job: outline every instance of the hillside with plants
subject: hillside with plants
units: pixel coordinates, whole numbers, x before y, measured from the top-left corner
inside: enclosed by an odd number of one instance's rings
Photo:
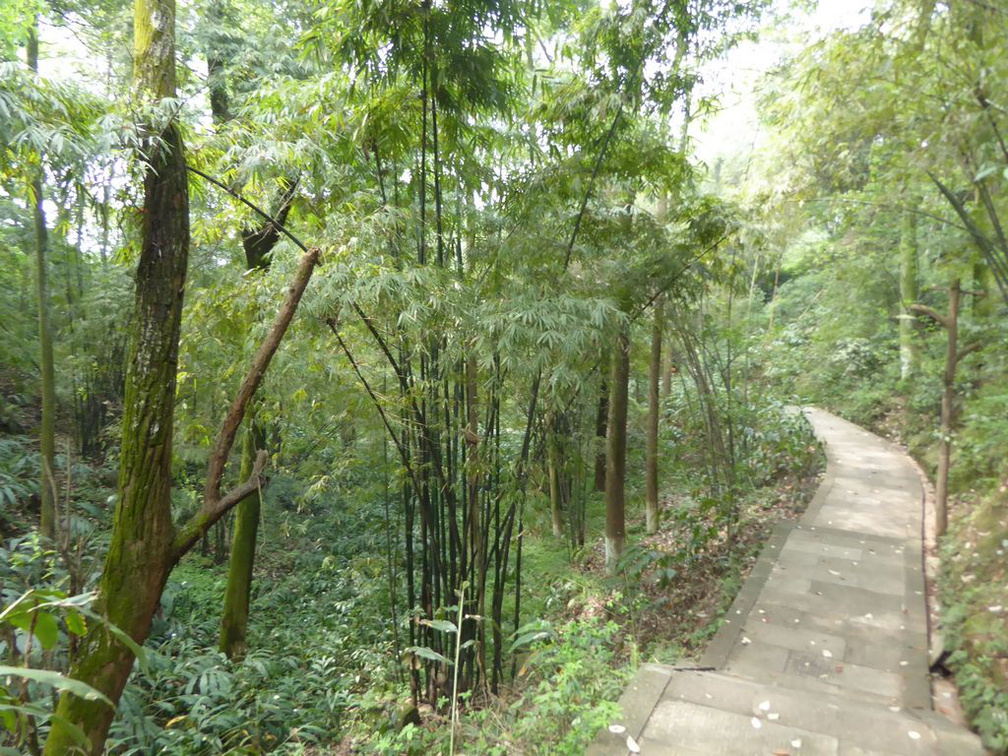
[[[19,0],[0,12],[0,752],[42,754],[580,753],[612,716],[622,688],[642,662],[698,659],[777,519],[798,517],[814,491],[823,456],[796,404],[818,403],[908,445],[937,483],[939,511],[949,511],[941,557],[942,632],[965,708],[992,751],[1008,750],[1006,522],[1008,244],[1001,225],[1008,168],[1000,50],[1008,15],[993,5],[887,0],[853,26],[792,38],[752,86],[759,138],[727,142],[702,159],[696,141],[724,103],[711,71],[736,66],[745,50],[780,39],[789,22],[765,2],[399,2],[107,0],[63,3]]]

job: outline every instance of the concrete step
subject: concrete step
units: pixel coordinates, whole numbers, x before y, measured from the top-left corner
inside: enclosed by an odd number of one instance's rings
[[[848,695],[827,690],[794,690],[782,688],[778,681],[770,685],[720,672],[681,672],[673,674],[642,735],[647,740],[669,739],[676,747],[709,742],[712,733],[718,731],[717,720],[731,721],[732,733],[721,750],[708,751],[735,754],[773,753],[777,750],[797,754],[824,753],[836,754],[871,753],[938,753],[939,738],[934,720],[922,711],[908,711],[892,706],[851,699]],[[741,734],[741,745],[734,744]]]
[[[724,672],[686,671],[651,663],[642,668],[620,702],[626,719],[611,723],[626,728],[622,733],[603,732],[588,751],[589,756],[611,756],[629,753],[626,738],[629,733],[645,756],[692,756],[718,754],[728,756],[906,756],[910,754],[980,756],[984,753],[976,736],[929,710],[908,711],[858,700],[824,691],[797,691],[734,676]]]

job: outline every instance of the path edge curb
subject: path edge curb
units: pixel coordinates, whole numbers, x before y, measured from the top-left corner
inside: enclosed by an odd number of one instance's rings
[[[701,658],[700,666],[721,669],[726,665],[732,648],[740,638],[743,628],[741,622],[731,622],[736,617],[747,617],[770,575],[785,541],[793,529],[807,518],[814,518],[828,497],[835,484],[836,476],[836,465],[831,447],[816,435],[826,457],[826,469],[815,493],[798,521],[778,520],[761,550],[752,571],[726,613],[721,625]],[[801,412],[814,431],[814,427],[809,420],[804,407]]]
[[[618,702],[621,711],[619,723],[626,727],[625,734],[614,734],[606,728],[600,731],[585,752],[586,756],[610,756],[616,753],[627,753],[626,736],[630,736],[639,741],[647,722],[676,672],[697,669],[693,667],[679,667],[646,662],[636,672]],[[720,626],[708,645],[697,666],[702,669],[718,670],[725,666],[731,650],[740,637],[742,630],[742,622],[731,623],[732,617],[746,617],[769,577],[783,544],[798,522],[790,520],[778,520],[761,549],[755,565],[726,613]],[[835,483],[835,464],[828,444],[817,436],[826,457],[826,470],[801,519],[819,510]],[[812,427],[805,412],[802,407],[802,414]]]

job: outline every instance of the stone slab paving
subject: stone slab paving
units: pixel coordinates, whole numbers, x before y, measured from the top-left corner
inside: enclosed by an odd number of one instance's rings
[[[905,754],[984,754],[976,736],[931,711],[922,537],[923,491],[917,469],[901,450],[867,431],[822,410],[806,408],[805,413],[826,449],[828,464],[824,480],[798,525],[778,524],[698,668],[687,669],[651,664],[643,666],[621,699],[624,733],[601,732],[588,751],[595,756],[629,753],[628,734],[643,753],[658,756],[703,754],[797,756],[893,756]]]

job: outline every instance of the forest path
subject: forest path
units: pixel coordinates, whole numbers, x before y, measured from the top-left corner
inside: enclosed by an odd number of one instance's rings
[[[826,449],[828,464],[824,480],[798,525],[778,524],[697,670],[644,664],[620,700],[625,734],[601,733],[589,750],[590,754],[628,754],[627,735],[632,736],[645,756],[677,754],[886,756],[900,754],[983,754],[978,738],[932,711],[928,664],[928,641],[922,551],[923,490],[915,465],[900,449],[865,430],[817,408],[803,410]]]

